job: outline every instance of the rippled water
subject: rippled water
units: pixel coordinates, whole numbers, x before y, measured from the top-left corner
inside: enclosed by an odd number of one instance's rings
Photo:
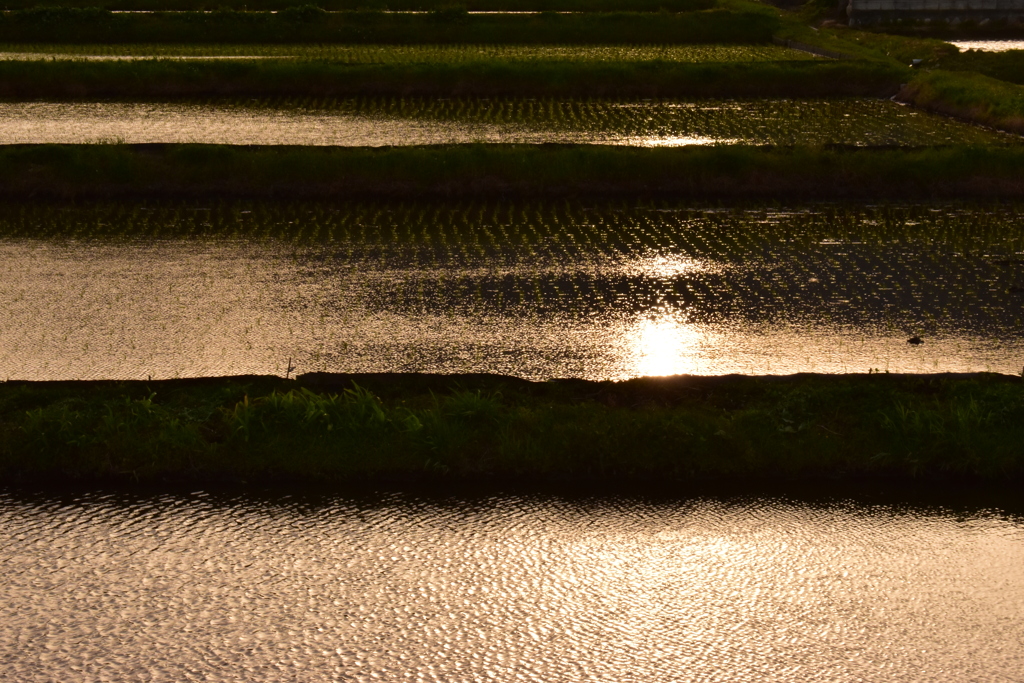
[[[1024,519],[997,509],[956,510],[836,501],[814,505],[780,499],[662,501],[517,497],[430,500],[413,498],[256,500],[192,494],[129,499],[98,494],[66,499],[0,494],[0,564],[0,679],[22,683],[98,681],[490,681],[824,681],[950,681],[1016,681],[1024,667]]]
[[[733,101],[729,100],[682,101],[674,100],[634,101],[523,99],[467,99],[365,98],[306,104],[298,102],[229,104],[0,102],[0,144],[121,142],[134,143],[168,143],[181,142],[272,145],[371,146],[470,143],[573,143],[645,146],[675,146],[716,143],[775,144],[923,145],[944,144],[1018,144],[1019,138],[903,107],[887,100],[839,99]]]
[[[310,205],[303,208],[178,207],[21,208],[0,225],[10,235],[0,241],[0,377],[21,379],[132,378],[284,372],[289,357],[300,371],[495,372],[537,379],[570,376],[597,379],[684,373],[896,372],[991,371],[1018,374],[1024,364],[1024,222],[1013,207],[915,207],[864,209],[818,207],[783,211],[523,204]],[[38,237],[56,224],[65,236]],[[101,237],[111,228],[134,237]],[[905,343],[914,334],[926,339],[919,347]],[[143,238],[166,230],[179,236]],[[230,229],[247,238],[215,234]]]

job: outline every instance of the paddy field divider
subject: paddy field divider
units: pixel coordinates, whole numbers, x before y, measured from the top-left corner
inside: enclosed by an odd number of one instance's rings
[[[40,8],[0,12],[0,42],[43,43],[190,43],[195,44],[238,43],[327,43],[438,44],[442,43],[565,44],[768,43],[780,25],[779,17],[752,4],[749,11],[742,8],[676,12],[607,12],[516,14],[470,14],[458,9],[424,13],[387,13],[380,11],[353,11],[328,13],[309,7],[290,8],[279,13],[224,10],[209,12],[112,13],[98,8]]]
[[[5,0],[4,6],[9,10],[29,10],[40,14],[69,9],[79,9],[109,11],[248,11],[255,12],[297,10],[306,15],[320,11],[379,11],[408,12],[451,11],[556,12],[670,11],[675,12],[712,9],[720,4],[717,0],[462,0],[455,2],[448,0],[318,0],[312,3],[307,0],[194,0],[57,0],[50,6],[36,0]]]
[[[551,197],[580,195],[657,196],[704,199],[823,199],[1024,198],[1024,145],[909,148],[702,146],[667,148],[571,145],[455,145],[373,148],[347,147],[239,146],[182,144],[0,145],[0,196],[7,199],[76,199],[136,197],[415,198],[420,197]]]
[[[722,62],[523,60],[486,59],[446,63],[348,64],[329,61],[280,59],[208,60],[149,59],[124,61],[45,60],[41,61],[0,61],[0,99],[84,100],[113,98],[143,100],[160,99],[375,96],[379,95],[418,96],[755,97],[892,96],[907,79],[907,70],[895,64],[878,61],[817,61],[813,60]]]
[[[640,485],[674,486],[691,482],[742,480],[753,482],[858,480],[1015,482],[1024,478],[1024,386],[1020,377],[986,374],[950,375],[821,375],[640,378],[623,382],[554,381],[536,382],[491,375],[310,375],[291,380],[260,376],[154,381],[0,382],[0,482],[7,484],[58,484],[71,482],[312,484],[469,482]]]

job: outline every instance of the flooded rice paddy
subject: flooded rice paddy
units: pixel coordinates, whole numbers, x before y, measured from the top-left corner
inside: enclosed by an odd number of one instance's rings
[[[805,52],[774,45],[654,45],[594,46],[554,45],[354,45],[332,44],[319,45],[229,44],[113,44],[107,45],[32,44],[28,45],[0,45],[0,60],[82,59],[89,60],[130,59],[197,59],[222,57],[300,59],[327,61],[350,64],[378,64],[455,63],[481,61],[502,61],[643,62],[656,61],[679,62],[753,62],[814,60],[819,58]]]
[[[147,498],[100,494],[61,497],[0,493],[1,562],[5,570],[0,595],[0,678],[23,683],[100,681],[444,681],[639,681],[913,682],[1014,681],[1024,666],[1024,517],[998,508],[918,506],[838,499],[811,503],[779,498],[662,500],[495,496],[473,500],[382,496],[366,499],[244,498],[198,493]]]
[[[341,100],[188,104],[176,103],[57,103],[35,102],[0,103],[0,144],[86,143],[119,141],[129,143],[202,143],[272,145],[371,146],[472,143],[556,143],[667,146],[734,143],[783,145],[834,144],[865,146],[915,146],[953,144],[1019,144],[1020,138],[904,107],[887,100],[860,99],[648,101],[525,99],[480,99],[361,98]]]
[[[568,376],[598,379],[685,373],[897,372],[990,371],[1019,374],[1024,363],[1024,219],[1015,207],[806,207],[787,210],[697,209],[670,205],[468,204],[365,204],[43,207],[7,207],[0,224],[0,377],[25,379],[138,378],[284,372],[289,357],[299,371],[493,372],[537,379]],[[910,336],[921,336],[925,344],[908,345]]]

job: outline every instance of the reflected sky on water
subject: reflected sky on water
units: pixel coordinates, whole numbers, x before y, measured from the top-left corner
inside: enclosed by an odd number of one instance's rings
[[[0,596],[0,678],[21,683],[99,681],[440,681],[637,681],[914,682],[1011,681],[1024,669],[1024,526],[1019,516],[991,508],[952,509],[837,499],[814,504],[776,498],[661,500],[493,496],[471,500],[388,496],[358,500],[288,497],[266,500],[204,494],[126,498],[102,493],[62,498],[0,493],[0,562],[5,569]]]

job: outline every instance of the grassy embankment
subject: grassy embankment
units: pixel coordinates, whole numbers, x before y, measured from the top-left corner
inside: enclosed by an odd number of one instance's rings
[[[1024,193],[1024,150],[1016,147],[957,147],[908,150],[876,149],[769,148],[721,146],[674,149],[570,146],[494,145],[376,148],[236,147],[207,145],[29,145],[0,148],[0,193],[8,198],[78,198],[147,196],[408,197],[609,195],[630,196],[663,194],[699,198],[892,198],[1023,197]]]
[[[50,8],[98,8],[111,11],[211,11],[228,9],[236,11],[274,11],[294,7],[314,6],[327,11],[348,11],[369,10],[392,11],[427,11],[461,9],[469,11],[536,12],[546,11],[599,12],[627,11],[631,12],[688,11],[710,9],[718,5],[715,0],[433,0],[304,0],[2,0],[0,10],[16,10]]]
[[[897,100],[923,109],[1016,134],[1024,134],[1024,57],[1017,51],[1003,53],[959,52],[956,47],[934,37],[886,34],[888,26],[872,31],[835,27],[813,31],[794,22],[786,22],[779,35],[850,55],[854,57],[887,63],[894,67],[910,64],[913,59],[923,60],[917,70],[903,70],[902,86],[896,96]]]
[[[993,481],[1018,480],[1024,472],[1024,389],[1019,378],[991,375],[950,377],[879,375],[638,379],[620,383],[558,382],[536,383],[486,376],[442,377],[406,376],[305,376],[297,382],[272,377],[140,382],[0,383],[0,475],[5,482],[97,480],[144,481],[226,481],[334,483],[371,480],[471,480],[642,483],[674,484],[718,478],[769,479],[850,478],[978,478]]]
[[[498,59],[449,63],[399,64],[349,64],[293,60],[189,62],[168,60],[86,62],[82,61],[0,61],[0,97],[10,99],[172,98],[309,96],[332,97],[378,95],[493,96],[720,97],[881,96],[895,93],[901,73],[889,65],[871,62],[818,62],[803,60],[780,62],[625,62],[517,61]]]
[[[936,70],[916,78],[898,92],[897,99],[931,111],[952,116],[997,129],[1024,135],[1024,87],[1011,84],[979,74]]]
[[[358,58],[323,53],[312,58],[173,62],[165,60],[83,62],[64,60],[0,62],[0,97],[12,99],[171,98],[311,95],[315,96],[398,95],[718,97],[887,96],[895,92],[906,70],[892,61],[867,59],[847,62],[816,61],[794,52],[775,60],[732,58],[725,62],[707,58],[597,59],[538,58],[484,53],[468,59],[465,54],[424,55],[423,61]],[[215,44],[222,43],[275,44],[471,44],[462,51],[472,55],[475,45],[695,45],[702,44],[767,45],[782,24],[779,15],[770,8],[734,0],[726,8],[692,12],[490,16],[405,15],[359,12],[316,16],[305,19],[287,14],[220,12],[205,14],[127,15],[62,10],[46,21],[30,13],[7,13],[0,22],[0,42],[14,43],[30,51],[34,42],[52,50],[55,44]]]
[[[230,11],[136,14],[119,14],[97,9],[49,9],[12,11],[0,14],[0,42],[37,43],[351,43],[408,44],[412,43],[611,44],[714,43],[769,43],[780,19],[769,12],[720,9],[676,13],[626,12],[562,14],[555,13],[490,15],[447,10],[422,14],[395,14],[373,11],[326,13],[313,7],[287,9],[279,13]]]
[[[943,51],[936,50],[933,57],[934,67],[914,78],[898,95],[898,99],[929,110],[1018,134],[1024,134],[1024,80],[1024,51],[1013,51],[994,53],[976,51],[958,52],[954,49]]]
[[[232,62],[194,61],[179,64],[108,62],[82,63],[64,60],[0,63],[0,97],[21,99],[209,97],[298,95],[336,96],[380,94],[557,96],[722,97],[891,96],[907,78],[908,69],[894,60],[864,50],[860,59],[844,61],[811,60],[795,51],[774,61],[733,58],[726,60],[675,58],[596,60],[585,57],[576,60],[480,55],[472,59],[438,54],[419,62],[358,62],[325,54],[312,58]],[[513,15],[467,15],[449,11],[415,15],[356,12],[326,14],[309,9],[278,13],[228,12],[134,15],[74,9],[9,12],[0,17],[0,43],[15,43],[28,51],[35,42],[51,50],[55,44],[290,44],[651,45],[721,44],[766,45],[792,23],[773,8],[740,0],[729,0],[716,9],[703,11]]]

